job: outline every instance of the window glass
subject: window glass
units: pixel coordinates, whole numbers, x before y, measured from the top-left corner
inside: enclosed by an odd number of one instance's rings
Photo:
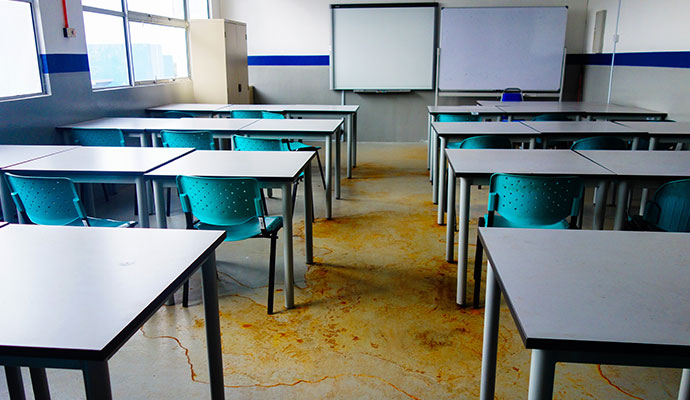
[[[130,22],[130,33],[132,48],[135,81],[151,81],[188,76],[187,59],[186,30],[182,28],[135,22]]]
[[[209,19],[208,10],[208,4],[207,0],[188,0],[189,14],[189,19]]]
[[[38,54],[31,7],[31,3],[5,0],[0,0],[0,24],[5,27],[5,31],[0,37],[0,54],[4,55],[3,60],[0,64],[0,97],[9,97],[43,93],[42,79],[38,59]]]
[[[183,19],[185,18],[184,11],[184,5],[183,0],[128,0],[127,5],[128,9],[132,11],[161,16]]]
[[[123,86],[129,85],[129,78],[123,18],[109,15],[89,12],[84,12],[85,35],[86,39],[92,85],[94,89],[101,88]]]
[[[82,5],[92,7],[110,10],[122,12],[122,0],[82,0]]]

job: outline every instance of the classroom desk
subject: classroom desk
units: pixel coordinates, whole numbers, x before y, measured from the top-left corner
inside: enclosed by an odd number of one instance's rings
[[[549,140],[558,140],[573,141],[587,137],[602,136],[613,136],[631,140],[632,142],[632,149],[636,150],[639,142],[639,138],[646,135],[646,131],[633,128],[608,121],[524,121],[523,124],[539,132],[543,140],[543,145],[545,149]]]
[[[50,176],[67,177],[78,183],[115,183],[134,184],[136,188],[139,222],[139,226],[143,228],[149,228],[148,199],[145,182],[145,173],[187,154],[195,150],[190,148],[115,147],[78,147],[70,151],[54,154],[50,156],[8,167],[3,171],[23,175]],[[93,211],[87,208],[87,212],[93,216]],[[85,203],[93,205],[93,200]]]
[[[188,112],[200,116],[204,116],[211,117],[216,115],[216,111],[224,107],[228,106],[228,104],[198,103],[175,103],[148,108],[146,111],[154,115],[161,115],[168,111],[173,111]]]
[[[226,233],[214,231],[156,230],[13,225],[0,228],[0,248],[3,255],[0,301],[3,305],[3,319],[13,323],[4,323],[0,328],[0,364],[4,365],[10,394],[13,399],[23,398],[24,391],[19,367],[30,366],[35,394],[49,394],[44,368],[82,369],[87,399],[111,399],[111,392],[108,361],[190,276],[201,266],[202,272],[206,335],[208,351],[211,399],[224,399],[222,354],[221,350],[215,258],[214,251],[223,241]]]
[[[0,206],[2,209],[2,216],[4,221],[11,222],[18,222],[15,206],[12,200],[2,172],[6,168],[25,162],[48,156],[77,148],[74,146],[54,146],[32,145],[0,145]]]
[[[186,175],[212,177],[250,177],[258,179],[263,185],[282,189],[282,211],[284,240],[285,304],[287,309],[294,308],[293,249],[293,231],[291,187],[304,172],[305,220],[304,224],[306,264],[313,264],[312,211],[311,159],[315,156],[315,152],[260,152],[256,151],[246,152],[196,151],[145,174],[147,179],[153,180],[157,223],[159,228],[167,227],[163,191],[164,186],[175,186],[175,178],[179,175]]]
[[[552,399],[556,362],[684,368],[678,398],[687,400],[690,396],[690,318],[684,305],[690,303],[690,254],[686,251],[690,245],[690,236],[682,233],[634,232],[480,228],[479,234],[489,261],[487,282],[480,400],[494,399],[500,302],[501,292],[504,295],[525,347],[532,350],[529,389],[529,400]]]
[[[690,178],[690,156],[687,152],[665,151],[642,151],[586,150],[578,150],[577,153],[613,172],[618,183],[614,229],[618,230],[622,229],[626,216],[627,197],[629,192],[627,183],[632,182],[643,185],[648,184],[658,184],[674,180]],[[646,198],[641,198],[640,215],[644,212]]]
[[[439,224],[443,224],[443,215],[445,203],[444,197],[446,184],[446,167],[445,150],[449,141],[454,140],[455,141],[478,135],[504,135],[515,141],[526,141],[530,143],[529,148],[533,149],[539,132],[518,122],[434,122],[430,123],[436,135],[440,140],[438,151],[433,154],[432,159],[432,166],[433,202],[439,204]]]
[[[656,146],[658,142],[671,143],[676,143],[681,144],[690,140],[690,122],[668,122],[660,121],[656,122],[644,121],[619,121],[618,124],[643,131],[647,131],[650,137],[649,150],[656,150]],[[682,147],[677,146],[675,150],[681,150]]]
[[[534,101],[510,102],[486,101],[482,100],[477,102],[484,106],[492,106],[497,107],[505,111],[505,115],[510,119],[517,117],[531,117],[543,114],[559,114],[571,116],[579,119],[583,117],[590,119],[617,119],[624,118],[647,119],[662,119],[666,117],[666,113],[633,106],[624,106],[616,104],[611,104],[591,102],[553,101]]]
[[[457,295],[456,302],[464,306],[466,294],[469,218],[471,185],[488,185],[490,176],[495,173],[554,175],[572,175],[581,177],[588,186],[598,186],[594,224],[597,229],[603,228],[604,202],[608,180],[615,176],[613,172],[570,150],[524,150],[482,149],[478,150],[462,149],[446,149],[448,161],[447,219],[446,230],[446,261],[454,262],[454,235],[456,179],[460,179],[459,210],[459,229]]]

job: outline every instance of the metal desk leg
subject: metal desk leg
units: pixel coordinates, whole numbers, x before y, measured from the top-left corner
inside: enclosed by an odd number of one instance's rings
[[[24,400],[26,399],[20,367],[6,365],[4,366],[9,395],[11,400]]]
[[[155,133],[150,134],[152,135],[147,134],[145,131],[141,133],[140,138],[140,146],[143,147],[152,147],[152,142],[154,141],[151,136],[157,134]]]
[[[468,245],[469,216],[470,200],[470,181],[466,178],[460,177],[460,197],[459,214],[458,218],[459,224],[458,263],[456,302],[460,305],[465,306],[467,279],[467,267]]]
[[[648,188],[644,187],[646,188],[642,188],[641,195],[639,213],[639,215],[643,215],[645,210],[648,199],[649,192]],[[651,151],[655,150],[656,146],[656,137],[650,137],[649,144],[649,151]]]
[[[95,197],[93,187],[94,184],[89,183],[85,183],[81,185],[83,192],[84,197],[83,201],[87,214],[92,216],[96,214],[95,201]]]
[[[627,183],[626,181],[620,181],[618,184],[618,188],[616,200],[616,211],[614,225],[614,230],[622,230],[626,216],[627,198],[628,194]]]
[[[432,172],[432,200],[435,205],[438,201],[438,184],[439,166],[438,141],[438,137],[432,129]]]
[[[347,177],[348,179],[352,178],[352,164],[353,142],[352,125],[351,116],[347,116],[345,120],[347,125],[346,134],[347,148],[346,152],[347,154],[346,158],[347,170]]]
[[[447,140],[445,137],[441,137],[438,169],[437,179],[435,180],[436,186],[434,187],[438,192],[437,196],[438,208],[438,212],[437,223],[442,226],[444,222],[444,212],[446,188],[446,170],[447,166],[445,149],[447,145]]]
[[[683,369],[680,386],[678,397],[679,400],[690,400],[690,369]]]
[[[32,387],[35,399],[40,400],[50,400],[50,395],[47,377],[45,368],[35,368],[30,368],[30,372]]]
[[[107,361],[84,361],[82,366],[87,399],[92,400],[105,400],[112,399],[109,372]]]
[[[341,199],[341,146],[340,133],[337,133],[335,139],[335,199]]]
[[[291,193],[292,183],[282,183],[282,194],[281,192],[283,212],[282,216],[283,220],[284,248],[284,277],[285,305],[287,309],[294,308],[294,288],[293,265],[293,237],[292,214],[292,200]]]
[[[313,234],[312,230],[313,224],[313,200],[312,183],[311,160],[307,166],[304,173],[304,208],[304,218],[305,244],[306,264],[313,264]]]
[[[536,137],[531,137],[529,143],[529,149],[532,150],[536,148]]]
[[[163,229],[167,228],[167,221],[165,209],[164,188],[160,180],[155,179],[152,180],[154,201],[155,210],[157,225],[158,228]]]
[[[357,143],[358,139],[357,130],[357,117],[356,112],[351,114],[352,115],[353,143],[353,154],[352,152],[353,160],[353,168],[356,168],[357,164]]]
[[[448,180],[447,207],[447,219],[448,223],[446,225],[446,260],[451,263],[454,259],[454,244],[455,222],[456,218],[455,213],[456,204],[455,200],[457,180],[456,181],[455,173],[451,165],[448,165]]]
[[[427,138],[427,169],[430,170],[430,179],[432,179],[431,164],[431,145],[432,141],[431,140],[432,135],[431,130],[432,115],[428,114]]]
[[[553,396],[553,388],[555,368],[555,360],[551,352],[545,350],[533,349],[531,357],[529,391],[528,400],[550,400]]]
[[[219,314],[215,252],[212,252],[202,266],[202,289],[205,319],[207,347],[207,352],[208,356],[211,398],[215,400],[220,399],[224,399],[224,388],[221,337],[220,333]]]
[[[490,265],[487,265],[487,273],[484,324],[483,339],[482,361],[480,395],[480,400],[494,400],[496,369],[498,333],[500,316],[499,314],[501,293],[493,271]]]
[[[602,230],[604,226],[607,193],[609,184],[607,180],[601,180],[595,190],[595,197],[596,195],[593,223],[593,230]]]
[[[331,136],[326,134],[325,138],[325,180],[326,214],[326,218],[331,220],[332,216],[332,153]]]
[[[135,182],[136,188],[137,201],[139,218],[139,226],[142,228],[149,228],[149,220],[148,201],[146,180],[142,177],[137,177]]]

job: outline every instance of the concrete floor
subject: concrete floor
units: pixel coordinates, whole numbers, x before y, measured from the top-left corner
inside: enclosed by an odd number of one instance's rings
[[[431,188],[425,166],[426,148],[424,144],[361,144],[353,180],[343,180],[343,199],[334,203],[334,220],[323,220],[323,192],[319,182],[315,188],[316,222],[314,226],[315,265],[304,265],[303,230],[300,225],[295,231],[296,309],[283,310],[282,283],[282,251],[278,251],[276,315],[266,316],[266,296],[268,241],[259,239],[223,244],[217,254],[221,295],[221,321],[226,398],[235,399],[311,398],[376,399],[473,399],[479,396],[483,309],[459,308],[455,303],[456,264],[444,262],[444,226],[436,225],[436,208],[431,202]],[[110,361],[113,396],[118,399],[192,399],[209,397],[203,314],[197,277],[192,283],[192,306],[184,310],[180,305],[161,308]],[[589,365],[559,364],[556,373],[554,397],[560,399],[669,399],[677,397],[680,370]],[[526,398],[528,384],[530,352],[525,349],[505,304],[501,311],[496,398],[503,399]],[[83,381],[79,371],[47,370],[53,399],[84,399]],[[100,215],[131,219],[131,190],[121,189],[119,194],[102,208]],[[486,207],[486,190],[472,190],[472,243],[475,236],[476,219]],[[170,226],[181,227],[183,222],[175,199]],[[4,373],[0,373],[0,398],[7,398]],[[280,211],[279,199],[269,200],[269,210]],[[296,218],[302,223],[301,199],[297,200]],[[31,399],[28,371],[24,371],[27,393]]]

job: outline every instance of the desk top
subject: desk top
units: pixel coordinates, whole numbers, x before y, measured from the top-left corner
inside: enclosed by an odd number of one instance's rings
[[[690,177],[690,153],[682,151],[654,151],[598,150],[578,150],[576,152],[611,171],[618,176],[625,177],[664,177],[670,179],[678,179]]]
[[[427,106],[428,112],[431,114],[462,114],[481,115],[485,114],[490,115],[499,115],[503,114],[503,111],[496,107],[488,106],[481,106],[470,105],[466,106]]]
[[[608,121],[524,121],[523,124],[543,134],[576,134],[593,136],[598,135],[637,135],[647,133],[645,131],[621,125]]]
[[[537,136],[539,132],[519,122],[437,122],[435,121],[431,123],[436,132],[441,136],[457,134],[455,135],[520,135]]]
[[[220,112],[229,112],[235,110],[249,110],[281,112],[293,112],[316,113],[354,113],[358,111],[359,105],[342,105],[298,104],[234,104],[232,105],[228,105],[217,111]]]
[[[17,173],[39,173],[49,175],[72,174],[86,173],[93,174],[141,175],[160,166],[194,151],[192,148],[111,147],[78,147],[73,150],[34,160],[7,168],[6,172]]]
[[[678,233],[566,230],[539,230],[488,228],[479,228],[479,234],[526,348],[594,351],[649,353],[663,355],[690,356],[690,315],[686,310],[690,301],[690,253],[686,252],[690,244],[690,235]]]
[[[0,169],[12,166],[24,162],[58,153],[75,149],[75,146],[52,146],[30,145],[0,145]]]
[[[690,122],[668,122],[660,121],[656,122],[648,121],[619,121],[618,124],[639,130],[648,132],[651,135],[690,135]]]
[[[570,102],[566,103],[562,102],[546,102],[534,101],[532,102],[506,102],[496,107],[508,113],[515,114],[525,113],[526,114],[544,114],[548,113],[571,114],[585,114],[585,108],[582,103],[574,102]]]
[[[173,178],[179,175],[184,175],[214,177],[252,177],[260,180],[275,181],[293,181],[298,178],[310,160],[315,156],[314,152],[301,151],[293,152],[235,151],[196,151],[145,174],[147,177],[158,178]]]
[[[335,134],[336,132],[343,123],[343,119],[261,119],[240,129],[240,133],[263,132],[274,132],[278,133],[282,132],[289,133],[295,132],[309,134],[309,133],[318,134]]]
[[[89,129],[119,129],[125,131],[149,131],[172,130],[197,130],[220,131],[237,131],[243,127],[250,125],[257,121],[256,119],[236,119],[214,118],[132,118],[112,117],[114,118],[104,118],[58,127],[62,129],[86,128]]]
[[[197,103],[175,103],[148,108],[147,111],[158,111],[162,112],[169,111],[187,111],[192,112],[196,111],[203,112],[213,112],[228,106],[228,104]]]
[[[0,229],[0,251],[4,260],[0,265],[0,302],[4,322],[0,328],[0,356],[12,356],[99,360],[106,360],[114,354],[206,258],[223,240],[225,232],[209,231],[65,227],[26,225],[11,225]]]
[[[626,106],[615,104],[607,104],[585,103],[585,109],[588,114],[602,114],[625,115],[650,116],[651,117],[665,117],[668,113],[632,106]]]
[[[570,150],[524,150],[502,149],[446,149],[447,157],[455,172],[456,176],[486,176],[496,173],[531,174],[556,175],[596,176],[613,176],[613,173],[605,168]]]

